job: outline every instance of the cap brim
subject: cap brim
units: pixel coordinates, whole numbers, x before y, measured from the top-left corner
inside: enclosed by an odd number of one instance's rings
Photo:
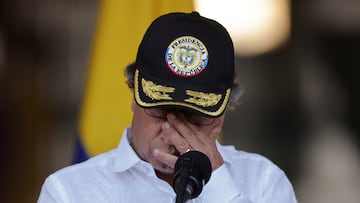
[[[137,104],[144,108],[157,107],[173,107],[182,108],[197,112],[204,115],[212,117],[218,117],[224,112],[230,96],[231,88],[227,89],[221,92],[210,92],[200,88],[190,87],[185,84],[171,84],[171,82],[148,77],[146,75],[142,74],[136,69],[134,79],[134,93]]]

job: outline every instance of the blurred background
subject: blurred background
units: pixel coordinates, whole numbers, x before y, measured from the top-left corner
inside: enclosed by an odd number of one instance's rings
[[[345,202],[354,203],[360,200],[360,108],[359,81],[360,53],[360,0],[264,0],[212,1],[189,3],[204,16],[218,20],[230,31],[235,43],[236,55],[236,68],[244,94],[237,110],[228,113],[223,131],[223,143],[236,145],[238,149],[263,154],[285,171],[294,186],[299,202],[320,203]],[[99,43],[99,16],[104,16],[104,1],[87,0],[1,0],[0,5],[0,95],[1,175],[0,202],[36,202],[43,182],[48,175],[74,162],[83,131],[79,122],[85,114],[84,105],[89,97],[89,83],[96,74],[90,68],[94,68],[95,42]],[[116,4],[121,9],[127,9],[137,20],[126,19],[128,26],[117,30],[121,33],[131,29],[134,22],[143,22],[147,26],[151,20],[147,18],[148,14],[136,12],[138,7],[162,1],[139,1],[136,5],[124,7],[121,0]],[[119,77],[119,84],[123,86],[122,64],[116,67],[115,79]],[[130,104],[129,92],[119,93],[118,100]],[[125,49],[132,38],[128,36],[121,39]],[[94,128],[104,119],[96,119],[89,124]],[[117,140],[121,137],[122,128],[115,128]],[[111,53],[119,59],[125,53]],[[115,26],[119,22],[116,18],[109,24]],[[135,30],[141,37],[144,31]],[[135,59],[135,54],[129,54],[131,60]],[[126,110],[131,107],[122,105]]]

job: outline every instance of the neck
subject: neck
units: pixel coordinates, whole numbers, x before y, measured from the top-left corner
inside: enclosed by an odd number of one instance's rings
[[[159,171],[156,170],[156,173],[157,177],[165,181],[170,185],[172,185],[173,177],[174,175],[173,174],[163,173]]]

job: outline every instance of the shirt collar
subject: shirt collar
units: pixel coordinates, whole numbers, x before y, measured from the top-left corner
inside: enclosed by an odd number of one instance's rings
[[[113,172],[121,172],[126,170],[134,166],[139,162],[141,162],[141,160],[135,152],[131,145],[130,144],[130,140],[131,132],[130,134],[131,128],[132,127],[127,127],[124,131],[120,142],[118,146],[115,159],[112,168]]]
[[[227,154],[227,150],[234,150],[234,146],[230,145],[229,146],[225,146],[221,144],[216,140],[216,144],[217,148],[223,159],[225,164],[229,166],[231,166],[231,162],[232,156],[231,158],[228,152]]]

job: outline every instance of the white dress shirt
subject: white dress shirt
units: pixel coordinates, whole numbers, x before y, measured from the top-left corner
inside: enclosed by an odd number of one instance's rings
[[[124,132],[118,148],[91,158],[84,162],[67,167],[56,172],[47,178],[42,188],[38,201],[38,203],[51,203],[53,202],[70,203],[171,203],[175,202],[176,195],[171,186],[166,182],[157,177],[152,165],[140,159],[130,145],[128,140],[129,132],[129,127]],[[204,187],[202,193],[196,198],[187,202],[221,203],[296,203],[297,201],[291,184],[283,171],[267,159],[260,155],[238,151],[232,146],[223,146],[218,143],[218,148],[223,158],[225,163],[213,172],[209,181]]]

